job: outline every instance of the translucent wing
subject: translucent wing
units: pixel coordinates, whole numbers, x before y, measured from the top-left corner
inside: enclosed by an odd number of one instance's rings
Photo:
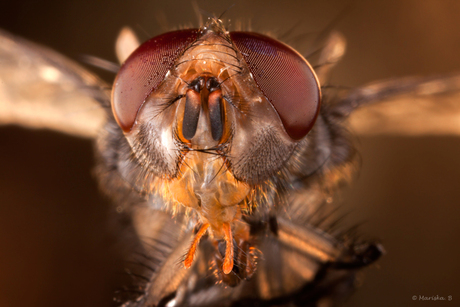
[[[395,134],[404,135],[460,135],[460,73],[427,77],[405,77],[373,82],[351,90],[341,92],[337,95],[331,95],[328,87],[322,89],[338,117],[349,117],[348,122],[353,133],[363,135]],[[339,32],[332,32],[325,41],[318,62],[317,73],[322,85],[327,84],[327,79],[330,71],[345,53],[346,41]]]
[[[442,76],[428,77],[410,77],[377,82],[349,91],[338,103],[338,108],[345,116],[350,115],[350,125],[353,132],[362,135],[392,134],[407,135],[460,135],[460,73]]]
[[[93,138],[102,126],[105,120],[104,106],[110,106],[109,87],[93,75],[77,64],[54,51],[10,34],[4,31],[0,31],[0,124],[11,124],[34,128],[50,129],[78,136]]]

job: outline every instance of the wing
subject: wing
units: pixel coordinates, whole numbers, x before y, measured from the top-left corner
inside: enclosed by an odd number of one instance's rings
[[[339,32],[331,32],[323,44],[316,68],[317,75],[321,82],[327,101],[338,118],[348,118],[348,124],[353,133],[363,135],[395,134],[402,135],[460,135],[460,73],[427,77],[407,77],[378,81],[354,89],[342,91],[336,95],[329,93],[337,89],[326,86],[331,69],[338,63],[345,53],[346,41]]]
[[[7,124],[20,125],[25,127],[49,129],[78,136],[90,138],[95,137],[105,121],[105,112],[104,108],[110,106],[110,96],[109,87],[96,77],[77,64],[54,51],[10,34],[4,31],[0,31],[0,124],[7,125]]]
[[[337,110],[345,116],[350,116],[349,121],[351,129],[355,133],[363,135],[391,134],[408,135],[460,135],[460,73],[450,75],[430,77],[409,77],[377,82],[349,91],[338,101]]]

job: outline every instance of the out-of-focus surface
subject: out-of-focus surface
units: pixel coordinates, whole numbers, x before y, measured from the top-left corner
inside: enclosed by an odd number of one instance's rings
[[[0,257],[0,306],[109,306],[117,276],[110,273],[120,266],[118,253],[114,247],[115,237],[109,218],[112,208],[98,193],[90,172],[93,162],[90,142],[50,132],[30,131],[18,128],[2,127],[0,131]],[[459,299],[460,270],[459,266],[460,214],[460,138],[450,137],[367,137],[357,140],[362,159],[362,168],[358,180],[344,194],[345,206],[351,208],[350,219],[367,222],[362,226],[363,237],[381,238],[388,252],[377,265],[366,270],[362,284],[347,306],[404,306],[421,304],[419,296],[452,296],[451,306]],[[332,85],[355,86],[379,79],[418,74],[426,75],[460,71],[460,37],[460,2],[453,0],[401,1],[357,1],[336,26],[347,37],[348,49],[344,59],[333,72]],[[144,1],[140,2],[88,1],[23,1],[3,3],[0,15],[0,27],[24,37],[51,47],[73,58],[85,53],[115,61],[113,47],[117,33],[125,24],[133,27],[143,40],[178,25],[197,25],[190,1]],[[225,16],[233,20],[251,21],[254,30],[283,34],[294,27],[294,46],[302,47],[302,34],[321,30],[345,8],[343,1],[299,1],[269,3],[258,1],[197,1],[202,10],[219,14],[235,2]],[[108,80],[111,74],[103,74]]]

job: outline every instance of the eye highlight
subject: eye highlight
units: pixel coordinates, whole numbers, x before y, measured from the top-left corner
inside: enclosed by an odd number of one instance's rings
[[[295,140],[300,140],[310,131],[319,113],[321,96],[320,87],[318,80],[311,66],[300,54],[290,47],[270,37],[256,33],[235,31],[230,33],[230,37],[243,56],[254,79],[259,88],[274,107],[278,114],[288,135]]]
[[[129,132],[135,123],[138,113],[146,99],[160,84],[164,79],[167,73],[172,67],[179,56],[183,53],[185,49],[195,41],[199,35],[199,29],[189,29],[170,32],[155,37],[144,43],[130,55],[126,61],[122,66],[115,80],[112,95],[112,109],[117,122],[124,132]]]

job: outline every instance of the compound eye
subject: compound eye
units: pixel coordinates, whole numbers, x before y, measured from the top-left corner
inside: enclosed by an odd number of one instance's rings
[[[249,68],[257,85],[276,110],[288,135],[295,140],[302,139],[311,129],[319,113],[321,96],[320,86],[317,78],[309,63],[295,50],[281,42],[267,36],[251,32],[237,32],[230,32],[230,36],[235,46],[239,49]]]
[[[119,71],[115,80],[112,92],[112,110],[117,122],[124,132],[129,132],[135,124],[139,112],[145,101],[158,87],[174,64],[176,60],[184,51],[187,47],[195,41],[199,34],[199,29],[190,29],[165,33],[155,37],[144,43],[129,56]]]

